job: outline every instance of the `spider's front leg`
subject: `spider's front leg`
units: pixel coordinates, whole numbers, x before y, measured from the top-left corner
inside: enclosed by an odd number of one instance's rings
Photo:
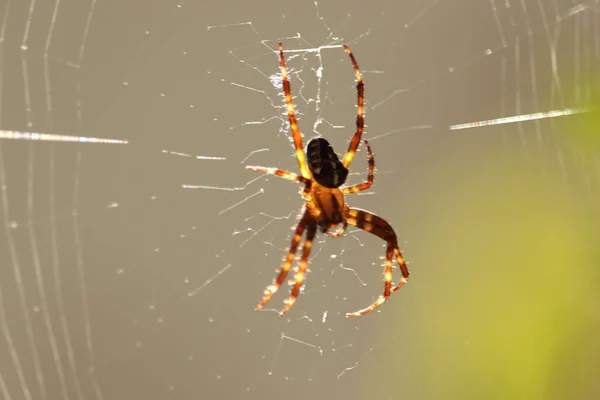
[[[396,234],[390,224],[380,217],[364,210],[349,208],[346,212],[346,219],[348,224],[369,232],[379,237],[387,242],[387,246],[384,279],[384,293],[374,303],[367,307],[356,312],[346,314],[347,317],[351,317],[363,315],[377,308],[386,301],[391,294],[402,287],[407,281],[409,277],[409,272],[405,261],[398,246]],[[398,284],[392,287],[392,264],[394,255],[395,255],[402,274],[402,278]]]
[[[308,260],[312,247],[312,243],[316,235],[317,225],[314,220],[310,219],[307,224],[306,237],[303,247],[302,255],[298,269],[294,277],[294,284],[289,298],[285,300],[285,307],[280,313],[281,317],[285,315],[293,305],[299,294],[307,272]]]
[[[285,279],[294,260],[296,252],[302,236],[311,217],[307,211],[305,211],[296,228],[296,230],[292,238],[289,251],[285,261],[277,277],[273,282],[273,283],[265,288],[263,298],[256,308],[256,311],[260,311],[263,307],[278,290]]]

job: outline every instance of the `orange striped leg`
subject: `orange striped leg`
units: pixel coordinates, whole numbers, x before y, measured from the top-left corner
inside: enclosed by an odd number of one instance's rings
[[[346,217],[348,224],[357,227],[373,234],[387,241],[388,245],[387,247],[384,277],[384,293],[374,303],[367,307],[358,311],[346,314],[347,317],[352,317],[362,315],[374,310],[384,303],[391,294],[402,287],[407,281],[409,277],[409,272],[405,261],[398,246],[396,234],[388,222],[380,217],[363,210],[357,209],[348,209],[346,213]],[[392,263],[394,254],[395,255],[402,274],[402,278],[398,284],[392,287]]]
[[[367,148],[368,154],[368,177],[367,181],[350,187],[342,188],[342,194],[348,194],[360,192],[368,189],[373,184],[374,180],[374,166],[375,168],[374,160],[374,156],[372,152],[371,148],[367,140],[363,140]]]
[[[295,151],[302,177],[306,178],[310,178],[302,143],[302,136],[300,132],[294,110],[294,106],[292,101],[291,88],[288,76],[283,53],[283,46],[281,42],[279,44],[279,59],[282,76],[282,80],[288,115],[290,126],[295,147]]]
[[[281,317],[285,315],[293,305],[299,294],[306,275],[309,255],[310,255],[313,240],[316,234],[317,226],[314,220],[310,220],[308,224],[305,242],[304,242],[302,255],[299,266],[294,278],[295,282],[289,298],[285,300],[285,307],[280,313]]]
[[[285,171],[279,169],[266,167],[252,166],[246,166],[246,169],[260,172],[273,175],[279,176],[285,179],[307,184],[310,182],[310,179]]]
[[[343,163],[344,167],[348,168],[353,159],[361,139],[364,128],[364,85],[361,73],[358,65],[353,55],[348,46],[344,45],[344,49],[349,56],[353,65],[355,73],[355,77],[357,82],[357,116],[356,121],[357,129],[350,143],[348,150],[343,159]]]
[[[273,282],[273,283],[265,288],[263,298],[256,308],[256,311],[260,311],[263,307],[277,291],[285,279],[288,273],[294,259],[300,241],[310,217],[309,213],[306,211],[298,224],[294,235],[292,239],[289,251],[285,261],[277,277]]]

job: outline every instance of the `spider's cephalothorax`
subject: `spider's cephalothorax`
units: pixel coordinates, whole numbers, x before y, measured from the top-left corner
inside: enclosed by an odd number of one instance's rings
[[[318,227],[329,236],[338,237],[344,233],[348,224],[373,234],[387,242],[383,294],[371,305],[361,310],[345,315],[351,317],[366,314],[383,304],[388,297],[406,283],[409,276],[408,268],[399,248],[396,235],[390,224],[382,218],[370,212],[345,206],[344,195],[360,192],[369,188],[374,180],[374,157],[368,142],[364,141],[368,154],[368,180],[352,186],[342,187],[348,175],[348,169],[359,145],[364,128],[364,86],[358,65],[349,48],[344,45],[344,49],[349,56],[354,68],[357,85],[358,101],[356,123],[357,130],[351,140],[348,149],[341,162],[326,139],[319,138],[310,141],[304,154],[302,147],[302,138],[295,115],[282,46],[279,42],[279,60],[290,128],[301,175],[274,168],[247,166],[248,169],[278,176],[304,184],[305,188],[301,193],[306,203],[292,239],[289,251],[279,273],[273,283],[265,288],[263,298],[256,309],[260,310],[269,300],[284,282],[294,260],[303,235],[306,234],[299,265],[296,271],[290,296],[285,302],[285,306],[280,314],[284,315],[292,306],[300,293],[308,268],[308,260]],[[396,285],[392,285],[392,264],[394,256],[398,262],[402,276],[401,280]],[[342,224],[341,229],[333,233],[328,230]]]
[[[347,225],[344,216],[346,210],[342,191],[337,188],[328,188],[318,183],[313,182],[310,187],[310,196],[306,204],[306,210],[314,219],[317,225],[321,228],[322,232],[334,237],[338,237],[342,235],[346,229]],[[334,233],[328,232],[340,224],[344,224],[340,229]]]
[[[311,139],[307,146],[307,160],[308,166],[314,180],[321,185],[330,188],[337,188],[344,184],[348,174],[348,170],[339,159],[329,142],[323,138]]]

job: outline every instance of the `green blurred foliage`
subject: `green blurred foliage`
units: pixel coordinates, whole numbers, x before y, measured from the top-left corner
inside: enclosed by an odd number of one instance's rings
[[[594,159],[599,149],[600,120],[596,113],[568,119],[578,122],[561,137],[559,145],[541,144],[550,151],[524,153],[516,139],[503,148],[482,154],[477,145],[455,150],[459,153],[448,157],[446,168],[430,183],[429,213],[416,231],[421,243],[412,244],[410,293],[395,294],[393,301],[403,302],[412,318],[390,316],[381,331],[414,331],[415,341],[394,344],[377,362],[385,366],[384,378],[398,381],[400,398],[423,399],[600,399],[600,201],[600,167]],[[577,153],[566,166],[547,156],[556,153],[556,148]],[[369,398],[387,398],[388,393],[371,394]],[[408,373],[413,381],[403,385]],[[416,298],[410,304],[406,296]]]

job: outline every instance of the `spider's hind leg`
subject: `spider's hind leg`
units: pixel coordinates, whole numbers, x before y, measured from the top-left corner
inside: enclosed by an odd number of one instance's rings
[[[344,49],[350,58],[355,72],[355,79],[357,83],[356,87],[357,89],[357,107],[356,128],[356,132],[352,138],[348,149],[343,159],[343,165],[348,168],[353,159],[361,139],[364,129],[364,84],[360,70],[355,58],[348,46],[344,45]]]
[[[364,139],[364,143],[367,149],[368,153],[368,176],[367,181],[348,187],[342,188],[342,192],[344,195],[349,194],[360,192],[366,190],[370,188],[374,181],[375,164],[374,160],[374,156],[371,148],[368,141]]]
[[[282,76],[282,82],[290,127],[295,148],[296,157],[300,168],[301,176],[308,179],[310,176],[306,162],[306,158],[303,151],[302,140],[302,136],[300,132],[295,114],[291,91],[291,86],[289,80],[283,52],[283,46],[281,42],[279,44],[279,56],[280,68]]]

